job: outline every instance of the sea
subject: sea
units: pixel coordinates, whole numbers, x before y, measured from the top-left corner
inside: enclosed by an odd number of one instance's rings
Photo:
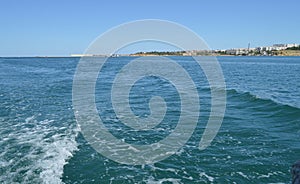
[[[170,56],[168,57],[184,68],[194,81],[199,94],[200,104],[200,116],[196,128],[186,144],[169,157],[158,162],[140,165],[122,164],[108,158],[97,152],[89,143],[82,134],[75,117],[72,101],[72,92],[73,78],[80,58],[72,57],[16,57],[0,58],[0,183],[47,183],[51,184],[62,183],[72,184],[89,183],[156,183],[164,184],[193,183],[291,183],[292,177],[290,170],[292,166],[300,157],[300,57],[245,56],[227,57],[217,57],[223,72],[226,85],[226,109],[224,118],[220,129],[210,146],[203,150],[198,148],[201,137],[210,115],[211,105],[211,89],[204,73],[192,57]],[[116,74],[136,57],[113,57],[108,59],[99,76],[96,84],[95,97],[96,106],[100,116],[106,126],[115,137],[126,141],[131,144],[151,144],[167,137],[175,127],[180,115],[180,99],[175,87],[165,79],[153,76],[145,77],[138,81],[129,94],[131,109],[138,116],[149,115],[149,100],[154,93],[164,98],[168,107],[166,116],[157,130],[143,132],[141,136],[134,134],[127,134],[128,128],[118,121],[111,103],[110,90]]]

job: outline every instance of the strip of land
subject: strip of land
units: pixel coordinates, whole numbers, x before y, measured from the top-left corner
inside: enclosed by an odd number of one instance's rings
[[[139,52],[132,54],[129,55],[132,56],[300,56],[300,48],[299,44],[274,44],[273,46],[263,47],[249,48],[251,47],[245,48],[241,48],[222,50],[202,50],[180,51],[172,51],[162,52],[158,51],[144,52]]]

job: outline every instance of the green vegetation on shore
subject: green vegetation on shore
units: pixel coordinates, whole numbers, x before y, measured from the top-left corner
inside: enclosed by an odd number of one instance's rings
[[[296,47],[292,47],[285,49],[288,50],[300,50],[300,46]]]

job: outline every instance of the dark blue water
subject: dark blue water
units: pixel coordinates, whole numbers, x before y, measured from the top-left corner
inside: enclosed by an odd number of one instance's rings
[[[222,57],[218,58],[222,67],[227,87],[227,108],[222,126],[211,146],[204,150],[200,151],[198,145],[209,116],[210,108],[210,89],[203,74],[191,57],[171,57],[187,71],[195,81],[200,97],[201,104],[200,109],[201,115],[197,127],[189,141],[177,153],[166,159],[157,163],[139,166],[123,165],[110,160],[95,151],[87,142],[79,132],[72,107],[72,88],[73,76],[80,58],[0,58],[0,183],[138,183],[287,183],[291,182],[290,167],[300,156],[300,57]],[[114,77],[120,68],[130,62],[133,58],[128,57],[110,58],[110,63],[104,67],[96,86],[96,101],[99,114],[103,119],[106,125],[116,137],[121,138],[126,134],[128,143],[141,144],[150,144],[167,136],[176,126],[180,112],[180,104],[178,94],[175,87],[163,79],[155,77],[142,78],[132,89],[130,96],[131,109],[137,116],[146,116],[150,114],[148,103],[153,94],[161,96],[166,99],[168,107],[166,117],[159,127],[159,131],[140,132],[136,134],[127,129],[115,117],[110,101],[109,91]]]

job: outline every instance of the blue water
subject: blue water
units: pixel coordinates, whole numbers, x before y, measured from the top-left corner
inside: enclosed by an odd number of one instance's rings
[[[227,108],[222,126],[211,146],[204,150],[200,151],[198,145],[209,116],[210,108],[210,89],[202,71],[197,66],[191,57],[170,57],[183,67],[194,78],[200,97],[200,108],[201,116],[193,135],[184,147],[171,157],[157,163],[146,165],[136,166],[119,164],[108,159],[95,151],[83,137],[76,123],[72,106],[72,88],[73,76],[80,58],[0,58],[0,183],[181,183],[289,183],[291,179],[290,166],[300,158],[300,57],[218,57],[227,83]],[[117,71],[135,58],[127,57],[109,58],[109,63],[103,69],[96,86],[96,99],[97,109],[104,122],[114,136],[119,138],[126,137],[128,143],[141,144],[150,144],[164,138],[175,128],[180,112],[180,106],[178,94],[175,87],[163,79],[154,77],[143,78],[132,88],[130,96],[131,109],[135,114],[140,116],[149,115],[149,100],[153,94],[162,96],[167,101],[168,111],[164,120],[159,127],[160,132],[154,131],[142,132],[138,135],[131,132],[121,123],[116,120],[110,101],[109,90]]]

